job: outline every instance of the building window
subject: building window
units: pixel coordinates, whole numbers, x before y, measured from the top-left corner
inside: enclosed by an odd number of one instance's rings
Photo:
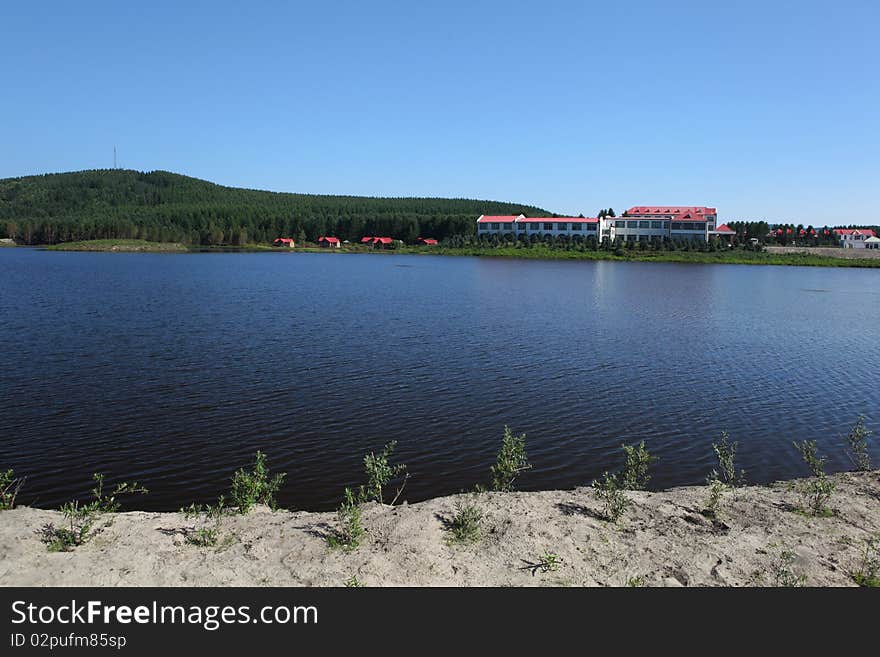
[[[547,222],[549,223],[544,223],[543,228],[546,231],[552,231],[553,229],[553,223]]]
[[[586,226],[586,230],[589,231],[596,231],[597,229],[597,225],[595,224],[587,224]],[[606,233],[607,235],[607,230]]]
[[[654,229],[659,229],[663,228],[663,222],[661,221],[651,221],[651,228]]]
[[[557,230],[561,231],[565,231],[568,230],[568,223],[566,222],[557,222]]]
[[[500,230],[500,223],[493,223],[491,224],[492,230]]]
[[[672,230],[681,230],[682,228],[682,223],[680,222],[672,222],[671,226]]]
[[[580,231],[581,229],[581,224],[579,223],[572,223],[571,226],[571,230],[576,231]]]
[[[639,228],[645,229],[650,228],[651,228],[651,222],[649,221],[640,221],[639,224]]]
[[[633,229],[638,228],[640,222],[636,221],[629,221],[627,227],[628,228]]]
[[[618,228],[626,228],[626,221],[617,220],[619,221],[615,221],[615,227]]]

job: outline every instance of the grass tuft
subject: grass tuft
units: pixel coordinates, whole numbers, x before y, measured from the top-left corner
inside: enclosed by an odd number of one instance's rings
[[[456,500],[455,505],[455,512],[448,524],[449,536],[449,542],[454,543],[470,543],[479,540],[482,532],[481,525],[483,517],[483,513],[473,501]]]
[[[58,527],[51,523],[44,525],[40,532],[43,541],[51,552],[68,551],[84,544],[93,535],[92,529],[102,515],[116,512],[122,507],[118,498],[124,495],[148,493],[147,489],[134,482],[124,482],[117,484],[108,496],[104,491],[104,474],[97,473],[92,476],[96,486],[92,489],[92,500],[87,503],[80,503],[77,499],[66,503],[60,508],[66,521],[65,526]]]
[[[253,466],[249,471],[242,468],[234,473],[230,495],[232,506],[236,507],[239,513],[246,514],[257,504],[265,504],[274,510],[278,507],[275,497],[287,473],[279,473],[270,477],[265,454],[257,450]]]

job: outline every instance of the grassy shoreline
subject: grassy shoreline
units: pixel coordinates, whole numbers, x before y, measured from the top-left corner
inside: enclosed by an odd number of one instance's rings
[[[641,262],[664,262],[684,264],[718,264],[880,268],[880,258],[848,258],[808,253],[776,253],[736,250],[711,252],[693,251],[650,251],[628,250],[614,252],[553,249],[544,246],[491,248],[487,247],[470,247],[456,248],[405,246],[394,250],[375,250],[356,244],[346,245],[338,249],[330,249],[311,246],[283,249],[263,244],[199,246],[189,246],[179,243],[160,243],[141,240],[93,240],[58,244],[42,248],[53,251],[77,251],[151,253],[234,252],[311,253],[399,255],[429,255],[509,258],[549,260],[571,260]]]
[[[542,247],[520,248],[489,248],[469,247],[453,249],[439,247],[431,251],[426,248],[402,249],[400,253],[429,253],[437,255],[494,257],[508,257],[526,259],[561,260],[573,260],[688,263],[697,264],[727,264],[840,267],[880,268],[880,259],[848,259],[800,253],[782,254],[736,250],[711,252],[689,251],[624,251],[621,256],[609,251],[572,251],[553,249]]]
[[[91,240],[63,243],[41,247],[45,250],[54,251],[82,251],[105,252],[184,252],[188,250],[186,246],[180,243],[151,242],[144,240],[104,239],[106,240]]]

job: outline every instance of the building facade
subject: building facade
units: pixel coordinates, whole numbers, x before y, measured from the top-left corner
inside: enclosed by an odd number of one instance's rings
[[[701,206],[636,206],[628,209],[622,217],[608,218],[607,221],[612,222],[614,230],[610,233],[611,237],[628,241],[648,241],[661,238],[681,240],[686,239],[701,239],[708,242],[710,235],[715,234],[717,218],[717,209]]]
[[[515,216],[493,216],[481,215],[477,220],[477,235],[511,235],[515,237],[522,235],[560,235],[593,237],[600,241],[619,239],[627,241],[650,241],[656,239],[700,239],[707,241],[713,236],[729,233],[716,231],[717,219],[717,209],[701,206],[635,206],[626,211],[623,216],[598,218],[584,217],[526,217],[522,214]]]
[[[517,216],[493,216],[481,215],[477,220],[477,229],[478,235],[509,234],[514,236],[539,234],[556,236],[561,235],[599,238],[600,219],[596,218],[582,217],[558,217],[528,218],[521,214]]]
[[[834,233],[839,236],[841,247],[846,248],[877,248],[868,246],[876,242],[868,242],[873,237],[876,241],[877,236],[873,229],[860,228],[862,229],[834,229]]]

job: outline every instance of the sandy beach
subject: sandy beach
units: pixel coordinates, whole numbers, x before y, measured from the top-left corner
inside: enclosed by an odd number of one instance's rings
[[[736,488],[725,493],[716,519],[706,515],[707,486],[685,487],[659,492],[627,492],[632,504],[617,524],[602,519],[596,492],[590,487],[567,491],[484,493],[472,498],[483,513],[481,537],[473,543],[452,544],[447,526],[459,495],[392,507],[371,503],[364,508],[365,539],[354,551],[329,548],[326,538],[338,522],[334,513],[274,511],[262,506],[246,515],[231,515],[223,522],[217,547],[197,547],[186,542],[185,535],[194,522],[177,513],[126,512],[103,515],[91,540],[69,552],[49,552],[39,536],[42,526],[63,521],[60,512],[23,507],[0,513],[0,584],[7,586],[342,586],[353,577],[366,586],[771,586],[793,582],[809,586],[854,586],[853,573],[863,567],[866,541],[880,536],[880,472],[835,474],[830,517],[815,517],[797,510],[799,481]],[[556,568],[541,568],[539,559],[548,553],[556,556]]]

